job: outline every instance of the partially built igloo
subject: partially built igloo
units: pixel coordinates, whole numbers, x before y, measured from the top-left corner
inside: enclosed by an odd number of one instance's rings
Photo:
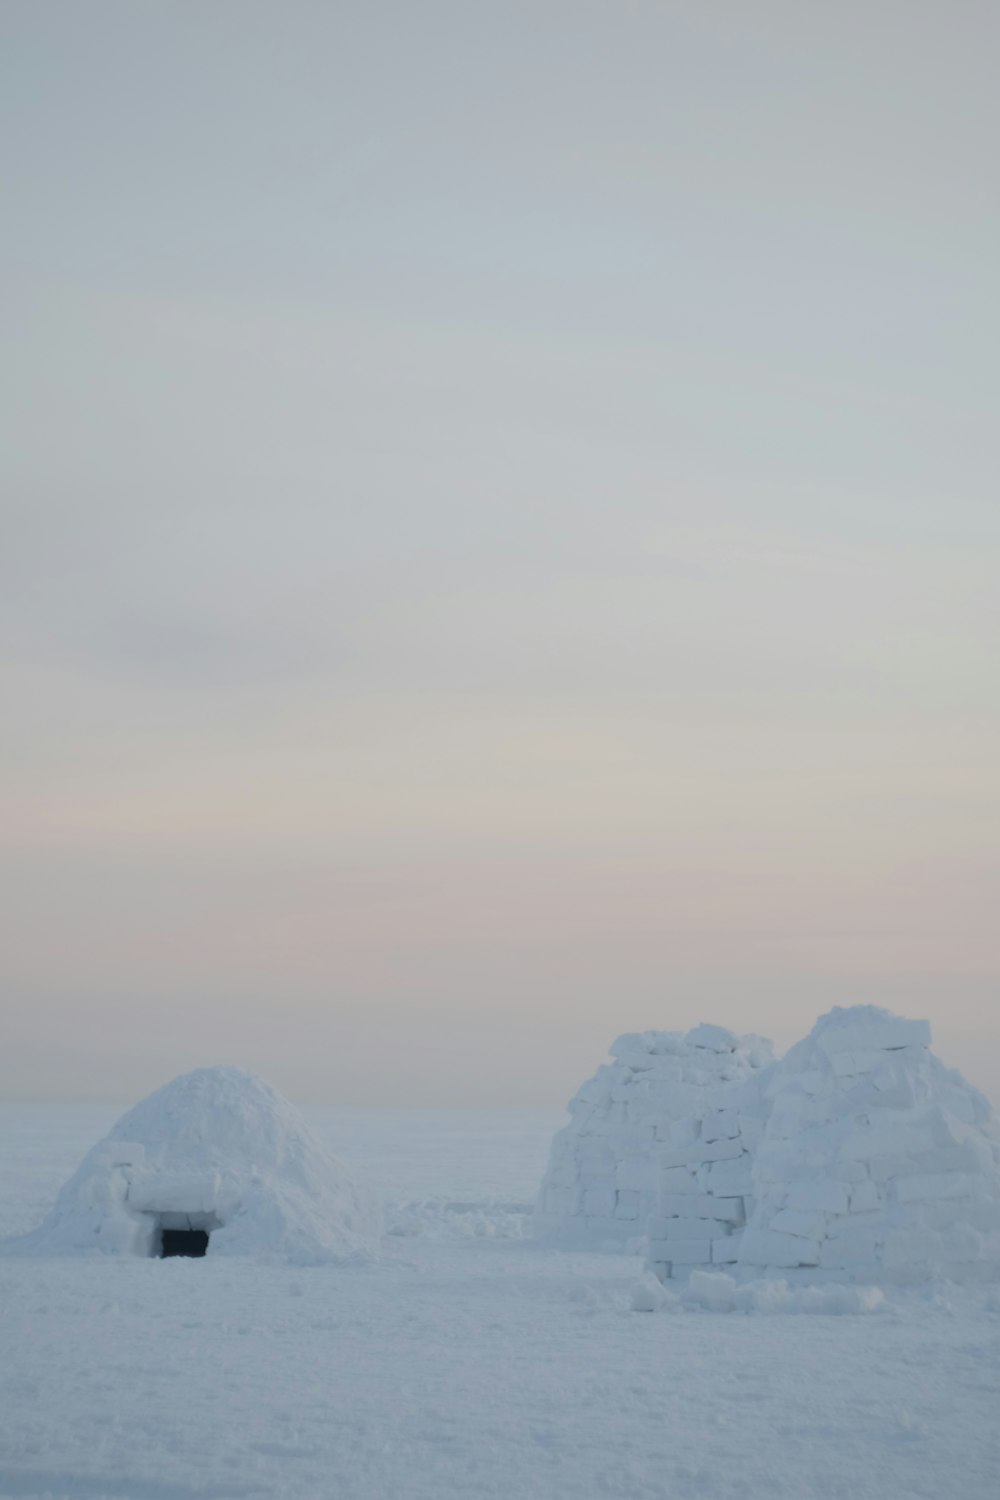
[[[917,1282],[937,1278],[965,1281],[991,1278],[1000,1271],[1000,1133],[986,1098],[931,1055],[929,1024],[900,1018],[875,1007],[834,1008],[780,1063],[732,1089],[724,1108],[693,1121],[685,1139],[659,1155],[660,1197],[648,1223],[649,1263],[661,1279],[684,1276],[697,1267],[713,1266],[746,1277],[775,1276],[794,1281]]]
[[[702,1118],[733,1108],[744,1085],[754,1102],[760,1097],[755,1081],[773,1062],[772,1044],[757,1035],[739,1036],[723,1027],[703,1024],[686,1033],[653,1031],[621,1035],[609,1049],[613,1059],[583,1085],[569,1105],[570,1123],[556,1135],[535,1209],[535,1236],[568,1247],[618,1249],[645,1233],[662,1189],[661,1157],[694,1144]],[[747,1152],[756,1142],[755,1126],[749,1124]],[[724,1117],[727,1131],[732,1117],[740,1131],[738,1113]],[[713,1153],[721,1158],[734,1154],[728,1146]]]
[[[380,1233],[379,1212],[374,1196],[310,1129],[296,1108],[261,1080],[235,1067],[209,1067],[179,1076],[130,1110],[91,1151],[62,1190],[50,1214],[38,1229],[3,1248],[13,1254],[75,1254],[91,1251],[149,1256],[169,1254],[260,1254],[306,1263],[363,1259],[376,1252]]]
[[[778,1275],[794,1280],[911,1283],[937,1279],[964,1281],[993,1279],[1000,1271],[1000,1128],[986,1098],[930,1052],[930,1025],[866,1006],[832,1010],[778,1065],[764,1087],[771,1104],[766,1129],[753,1164],[753,1202],[737,1260],[743,1274]]]
[[[918,1282],[932,1279],[983,1280],[1000,1276],[1000,1127],[985,1097],[930,1053],[930,1027],[874,1007],[835,1008],[777,1064],[767,1042],[706,1025],[686,1034],[651,1032],[621,1036],[611,1049],[614,1059],[585,1084],[570,1105],[571,1123],[556,1136],[536,1209],[535,1234],[568,1247],[618,1249],[645,1238],[650,1266],[661,1279],[684,1277],[694,1268],[716,1267],[743,1278],[775,1276],[795,1281]]]

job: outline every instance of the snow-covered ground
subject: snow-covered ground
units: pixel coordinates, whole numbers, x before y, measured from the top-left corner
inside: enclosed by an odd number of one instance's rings
[[[761,1500],[849,1496],[853,1500],[994,1500],[1000,1489],[1000,1293],[994,1290],[896,1292],[875,1314],[844,1316],[632,1311],[641,1265],[632,1258],[543,1250],[526,1237],[527,1215],[560,1115],[537,1112],[424,1112],[341,1110],[312,1113],[312,1121],[345,1158],[376,1181],[387,1206],[383,1259],[373,1266],[300,1268],[231,1259],[0,1259],[0,1496],[133,1500],[284,1496],[307,1500],[450,1500],[488,1495],[511,1500],[587,1500],[602,1496]],[[0,1109],[0,1236],[35,1226],[88,1147],[115,1121],[118,1109]]]

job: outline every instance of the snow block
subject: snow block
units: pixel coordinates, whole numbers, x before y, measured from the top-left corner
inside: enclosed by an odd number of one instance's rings
[[[818,1242],[768,1229],[749,1228],[744,1231],[740,1254],[740,1263],[785,1269],[801,1266],[813,1266],[819,1264],[820,1250]]]
[[[685,1041],[689,1047],[702,1048],[717,1053],[730,1053],[736,1051],[739,1044],[739,1039],[736,1034],[726,1028],[706,1023],[701,1023],[686,1034]]]
[[[610,1055],[616,1058],[649,1058],[652,1049],[647,1045],[645,1036],[640,1033],[625,1033],[616,1038],[608,1048]]]
[[[959,1172],[993,1176],[998,1170],[998,1153],[985,1138],[979,1137],[970,1137],[958,1145],[937,1148],[914,1159],[913,1163],[917,1170],[917,1174],[947,1172]]]
[[[897,1124],[883,1123],[868,1125],[858,1125],[845,1136],[840,1145],[840,1157],[845,1160],[869,1160],[874,1157],[887,1155],[910,1156],[932,1149],[937,1144],[931,1124],[913,1124],[904,1121]]]
[[[582,1213],[582,1191],[577,1187],[564,1188],[558,1187],[547,1188],[545,1195],[545,1203],[546,1211],[554,1214],[573,1215]]]
[[[701,1122],[701,1139],[708,1143],[722,1139],[736,1137],[740,1134],[738,1116],[735,1110],[716,1109],[707,1111]]]
[[[712,1241],[680,1241],[671,1243],[671,1266],[676,1267],[708,1266],[712,1263],[711,1249]]]
[[[744,1211],[742,1198],[720,1198],[710,1194],[663,1194],[660,1199],[660,1212],[663,1217],[703,1218],[720,1220],[738,1224],[743,1223]]]
[[[659,1158],[662,1168],[695,1165],[708,1162],[740,1158],[743,1154],[743,1149],[739,1140],[724,1139],[705,1144],[697,1143],[689,1147],[681,1147],[667,1151]]]
[[[706,1238],[673,1239],[669,1240],[650,1239],[649,1259],[654,1263],[703,1264],[710,1263],[711,1257],[712,1239]]]
[[[836,1214],[847,1213],[849,1204],[848,1189],[843,1183],[827,1179],[819,1178],[793,1182],[788,1188],[785,1200],[785,1207],[805,1212],[814,1211]]]
[[[683,1167],[676,1167],[664,1170],[661,1175],[660,1184],[662,1191],[669,1193],[680,1193],[691,1194],[699,1191],[698,1178],[694,1173]]]
[[[778,1211],[771,1220],[771,1228],[780,1232],[818,1241],[824,1237],[827,1223],[827,1216],[820,1212],[804,1212],[790,1207]]]
[[[898,1200],[903,1203],[936,1199],[952,1199],[975,1195],[980,1189],[980,1179],[974,1175],[957,1172],[899,1177],[894,1186]]]
[[[885,1235],[885,1229],[874,1229],[828,1240],[821,1246],[820,1266],[835,1269],[847,1269],[862,1265],[876,1265]]]
[[[742,1235],[740,1231],[728,1236],[712,1239],[712,1263],[721,1265],[734,1264],[738,1261]]]
[[[880,1202],[879,1186],[873,1181],[865,1181],[857,1184],[850,1189],[850,1213],[857,1213],[877,1210]]]
[[[849,1051],[831,1052],[831,1062],[835,1076],[844,1077],[873,1072],[884,1062],[884,1051],[875,1050],[866,1052],[853,1052]]]
[[[883,1019],[829,1026],[818,1039],[819,1046],[829,1055],[840,1053],[862,1053],[914,1046],[929,1047],[931,1043],[931,1030],[928,1021],[887,1016]]]
[[[698,1181],[702,1189],[718,1195],[735,1196],[746,1196],[753,1193],[752,1160],[748,1155],[738,1160],[710,1163],[700,1168]]]
[[[614,1188],[609,1186],[601,1186],[585,1190],[583,1196],[583,1211],[585,1215],[601,1218],[610,1218],[614,1215],[616,1204],[616,1193]]]
[[[663,1241],[701,1239],[711,1240],[721,1235],[725,1229],[724,1224],[715,1219],[698,1219],[660,1218],[651,1216],[648,1222],[649,1238]]]
[[[133,1211],[184,1214],[211,1214],[218,1208],[221,1195],[221,1185],[218,1173],[145,1172],[132,1178],[126,1193],[126,1200]]]
[[[850,1160],[836,1162],[831,1169],[831,1174],[836,1180],[850,1184],[865,1180],[871,1175],[875,1175],[870,1171],[870,1166],[860,1161]]]
[[[623,1160],[618,1164],[615,1174],[615,1184],[618,1189],[630,1189],[636,1191],[654,1191],[657,1185],[657,1172],[656,1163],[647,1156],[646,1158],[634,1157]]]

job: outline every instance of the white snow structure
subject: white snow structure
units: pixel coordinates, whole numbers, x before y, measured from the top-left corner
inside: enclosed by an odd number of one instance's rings
[[[646,1232],[662,1186],[660,1158],[683,1161],[693,1205],[699,1165],[727,1161],[746,1175],[744,1157],[756,1142],[755,1125],[748,1125],[745,1148],[739,1111],[756,1122],[759,1112],[759,1091],[753,1082],[773,1061],[771,1044],[758,1036],[739,1037],[722,1027],[702,1025],[687,1033],[650,1031],[621,1035],[609,1048],[613,1061],[600,1067],[569,1104],[571,1122],[555,1136],[533,1219],[535,1236],[569,1247],[619,1249]],[[711,1217],[712,1237],[721,1239],[731,1231],[727,1221]],[[710,1141],[699,1133],[707,1119]]]
[[[753,1162],[771,1105],[765,1089],[775,1067],[770,1045],[749,1037],[756,1045],[750,1052],[751,1069],[741,1078],[727,1080],[714,1087],[687,1117],[672,1124],[668,1146],[657,1155],[659,1198],[647,1226],[650,1266],[661,1280],[711,1266],[730,1268],[739,1258],[744,1226],[754,1209]],[[718,1027],[700,1027],[696,1032],[710,1035],[721,1059],[734,1054],[739,1039]]]
[[[60,1194],[50,1214],[37,1230],[4,1248],[6,1253],[50,1255],[98,1252],[151,1256],[170,1254],[259,1254],[306,1264],[364,1259],[375,1253],[381,1229],[375,1199],[312,1132],[295,1108],[260,1079],[233,1067],[210,1067],[183,1074],[131,1109],[90,1152]]]
[[[1000,1130],[986,1098],[931,1054],[928,1022],[905,1020],[877,1007],[835,1008],[778,1064],[764,1084],[772,1109],[752,1167],[755,1203],[739,1249],[740,1272],[794,1280],[912,1283],[933,1279],[986,1280],[1000,1274]]]

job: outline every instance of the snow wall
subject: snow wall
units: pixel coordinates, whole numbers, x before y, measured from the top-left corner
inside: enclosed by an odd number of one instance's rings
[[[533,1229],[538,1237],[572,1248],[621,1248],[646,1232],[660,1193],[663,1153],[687,1152],[705,1116],[720,1114],[719,1128],[729,1129],[735,1119],[737,1141],[741,1130],[732,1090],[746,1083],[755,1102],[758,1096],[752,1081],[773,1063],[771,1044],[758,1036],[739,1037],[722,1027],[702,1025],[687,1033],[649,1031],[620,1036],[609,1049],[613,1059],[584,1084],[569,1105],[571,1123],[556,1135],[536,1206]],[[725,1145],[704,1159],[740,1157],[744,1149]]]
[[[376,1252],[380,1235],[380,1215],[374,1196],[308,1127],[296,1108],[262,1081],[236,1068],[210,1067],[179,1076],[130,1110],[92,1150],[62,1190],[50,1214],[37,1230],[2,1247],[4,1254],[74,1254],[97,1252],[155,1256],[164,1229],[200,1229],[209,1232],[208,1254],[256,1254],[309,1263],[366,1259]]]
[[[779,1064],[772,1061],[769,1044],[715,1027],[699,1027],[685,1035],[650,1032],[619,1038],[611,1050],[615,1060],[586,1083],[570,1105],[571,1124],[556,1136],[536,1209],[535,1234],[568,1247],[621,1248],[646,1236],[650,1266],[661,1279],[684,1277],[694,1268],[723,1268],[742,1278],[776,1276],[795,1282],[918,1282],[932,1279],[983,1280],[1000,1276],[1000,1128],[985,1098],[930,1053],[930,1027],[871,1006],[832,1010]]]

